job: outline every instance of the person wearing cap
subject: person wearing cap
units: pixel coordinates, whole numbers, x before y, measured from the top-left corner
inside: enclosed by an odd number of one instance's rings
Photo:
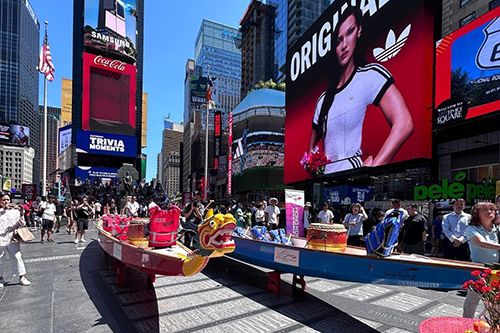
[[[265,215],[266,223],[267,225],[270,230],[274,230],[278,229],[279,221],[280,210],[277,206],[278,202],[278,198],[271,198],[269,201],[269,206],[266,207],[264,211],[265,211]]]
[[[425,227],[427,223],[425,217],[418,213],[418,205],[414,203],[408,206],[408,211],[409,217],[405,221],[402,229],[403,235],[403,252],[407,254],[414,254],[425,255],[424,243],[427,236]]]
[[[42,202],[38,210],[43,212],[41,217],[42,221],[41,239],[40,243],[43,245],[44,241],[45,231],[47,234],[47,242],[54,242],[51,238],[52,230],[54,226],[55,218],[56,206],[54,202],[56,197],[52,194],[50,194],[47,201]]]
[[[304,227],[305,235],[307,235],[307,231],[310,225],[313,221],[312,210],[312,206],[310,202],[306,202],[305,206],[304,207],[304,216],[303,214]]]
[[[430,255],[436,257],[440,256],[439,255],[440,249],[442,245],[442,223],[444,215],[444,211],[438,211],[436,219],[432,222],[431,229],[431,239],[432,247]]]

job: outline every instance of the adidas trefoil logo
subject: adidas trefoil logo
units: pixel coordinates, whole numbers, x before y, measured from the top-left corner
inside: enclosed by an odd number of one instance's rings
[[[403,31],[396,41],[395,32],[391,29],[388,33],[385,46],[385,51],[383,48],[377,47],[373,49],[373,54],[376,60],[380,62],[385,62],[396,56],[400,51],[405,44],[409,36],[411,28],[411,24],[409,24]]]

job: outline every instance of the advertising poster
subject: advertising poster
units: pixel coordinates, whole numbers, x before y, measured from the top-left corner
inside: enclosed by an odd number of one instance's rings
[[[491,11],[445,37],[437,43],[436,52],[436,94],[434,118],[434,126],[442,127],[500,110],[500,7]]]
[[[100,154],[127,157],[136,157],[137,144],[137,140],[135,136],[125,136],[121,135],[100,133],[84,131],[77,131],[76,144],[76,152],[79,153]]]
[[[364,186],[347,185],[345,186],[325,187],[324,192],[324,201],[322,202],[327,202],[333,205],[348,205],[352,203],[361,203],[372,200],[374,195],[374,187]]]
[[[286,220],[286,234],[291,234],[298,237],[305,237],[304,230],[304,222],[303,218],[304,214],[304,191],[298,190],[285,189]]]
[[[62,127],[70,125],[72,122],[72,80],[64,78],[62,78],[61,93],[61,123]]]
[[[148,99],[148,95],[147,93],[143,93],[142,98],[142,111],[141,132],[141,148],[145,148],[147,145],[147,113]]]
[[[434,21],[434,9],[430,0],[376,1],[336,0],[287,52],[287,77],[284,181],[289,183],[364,167],[373,167],[420,158],[431,158],[431,118],[433,81]]]
[[[232,191],[232,153],[233,131],[233,118],[232,111],[229,115],[228,124],[228,141],[227,174],[227,196],[231,195]]]
[[[12,144],[22,146],[29,146],[29,138],[30,132],[28,127],[12,124],[0,124],[0,144]]]
[[[191,76],[190,85],[191,99],[191,103],[196,104],[206,104],[207,96],[207,78],[205,77],[195,76]]]
[[[119,58],[129,63],[134,63],[137,55],[136,46],[136,21],[138,16],[136,4],[136,0],[85,0],[84,45],[88,52],[96,52],[100,54],[106,54],[111,57]]]
[[[36,184],[23,184],[22,187],[22,193],[25,194],[25,197],[27,201],[32,201],[36,200],[36,188],[37,188]]]
[[[71,144],[72,128],[71,126],[65,126],[67,127],[60,128],[59,131],[59,154],[60,154],[66,150]]]
[[[136,67],[125,63],[119,60],[115,60],[98,55],[83,53],[83,86],[82,95],[83,99],[82,104],[82,128],[83,130],[126,135],[135,135],[136,113]]]
[[[88,180],[93,183],[98,179],[102,184],[106,184],[113,180],[118,180],[117,169],[113,168],[93,167],[80,166],[76,166],[75,171],[75,178],[80,182],[84,182]]]

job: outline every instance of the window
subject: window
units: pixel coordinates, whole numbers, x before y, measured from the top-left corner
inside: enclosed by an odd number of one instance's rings
[[[460,7],[464,7],[465,6],[475,0],[461,0],[460,3]]]
[[[500,0],[492,0],[494,1],[490,1],[489,5],[489,9],[490,11],[495,8],[499,6],[500,6]]]
[[[462,27],[473,21],[476,17],[476,13],[474,12],[472,13],[460,20],[460,27]]]

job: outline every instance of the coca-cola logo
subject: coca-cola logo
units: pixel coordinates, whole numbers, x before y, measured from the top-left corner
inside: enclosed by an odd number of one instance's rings
[[[121,71],[125,70],[126,65],[125,63],[118,60],[114,60],[107,58],[103,57],[99,55],[100,56],[95,57],[94,60],[94,64],[113,69]]]

